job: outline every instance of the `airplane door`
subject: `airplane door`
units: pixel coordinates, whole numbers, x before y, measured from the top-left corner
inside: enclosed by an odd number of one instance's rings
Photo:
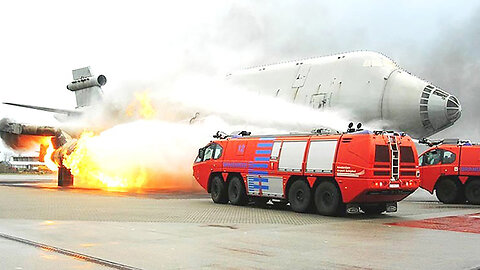
[[[310,65],[303,65],[301,63],[298,69],[297,74],[294,80],[292,85],[292,89],[294,90],[293,100],[295,101],[297,98],[298,94],[300,90],[304,85],[311,68]]]
[[[319,94],[314,94],[311,96],[310,105],[315,109],[323,109],[326,107],[330,107],[330,99],[331,93],[317,93]]]
[[[292,88],[296,88],[303,87],[305,83],[307,77],[310,70],[310,65],[300,65],[296,76],[292,86]]]

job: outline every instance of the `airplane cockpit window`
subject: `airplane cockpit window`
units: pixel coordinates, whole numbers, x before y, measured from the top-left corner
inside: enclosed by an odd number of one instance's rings
[[[454,162],[456,158],[456,155],[453,153],[447,150],[445,150],[443,154],[443,158],[442,163],[445,164],[450,164]]]
[[[421,159],[422,161],[421,166],[426,166],[440,164],[442,160],[442,154],[443,151],[439,149],[434,149],[436,150],[433,150],[424,154]]]

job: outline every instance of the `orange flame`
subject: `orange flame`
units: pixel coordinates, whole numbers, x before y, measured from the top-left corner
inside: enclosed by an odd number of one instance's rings
[[[145,147],[145,144],[139,143],[138,138],[129,134],[113,132],[110,130],[96,136],[93,132],[84,132],[78,140],[73,140],[56,150],[53,156],[55,161],[68,168],[74,177],[74,187],[101,189],[111,191],[143,192],[156,190],[169,191],[197,191],[201,189],[191,175],[189,160],[185,168],[174,162],[170,163],[166,158],[171,158],[174,152],[169,153],[170,148],[161,148]],[[152,151],[166,151],[164,156],[152,156]],[[152,137],[144,137],[143,140],[152,140]]]
[[[76,144],[74,151],[65,155],[62,162],[65,167],[70,169],[75,178],[75,185],[90,188],[99,188],[111,191],[115,191],[136,190],[142,188],[147,178],[147,174],[145,168],[136,168],[126,167],[120,168],[117,166],[109,166],[109,161],[102,158],[101,153],[94,152],[95,144],[95,137],[93,132],[84,132]]]
[[[57,171],[58,169],[57,165],[52,161],[52,155],[54,151],[54,148],[51,139],[51,137],[42,137],[40,145],[42,146],[40,147],[47,150],[43,154],[41,149],[40,153],[39,160],[44,162],[48,169],[52,171]]]
[[[127,107],[126,112],[127,116],[133,117],[134,116],[138,116],[143,119],[152,119],[155,115],[156,111],[153,107],[151,100],[150,93],[148,90],[142,92],[138,92],[134,94],[135,98],[135,100],[131,102],[129,106]]]

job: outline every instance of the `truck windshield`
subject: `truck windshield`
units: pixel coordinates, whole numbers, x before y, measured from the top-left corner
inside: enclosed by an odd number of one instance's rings
[[[221,157],[223,150],[223,149],[220,145],[216,143],[213,143],[199,149],[197,158],[196,158],[195,162],[200,162],[212,159],[217,159]]]
[[[201,162],[203,159],[205,152],[206,147],[202,147],[204,148],[200,148],[198,151],[198,154],[196,160],[195,158],[195,162]]]

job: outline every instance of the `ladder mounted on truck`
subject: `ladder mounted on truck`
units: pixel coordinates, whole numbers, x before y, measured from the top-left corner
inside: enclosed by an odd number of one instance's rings
[[[391,181],[397,181],[399,178],[399,174],[400,154],[397,141],[395,134],[387,134],[388,138],[388,144],[390,149],[391,157]]]

